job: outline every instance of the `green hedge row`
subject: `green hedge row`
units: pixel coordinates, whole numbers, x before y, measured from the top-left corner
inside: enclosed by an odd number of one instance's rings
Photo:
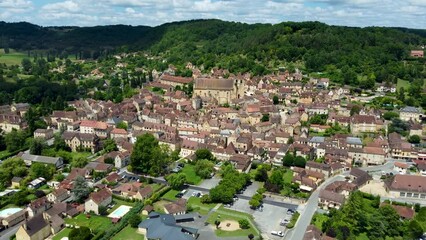
[[[142,210],[144,205],[142,203],[138,202],[137,202],[133,208],[126,214],[123,217],[120,221],[120,222],[108,230],[99,232],[91,239],[96,240],[108,240],[110,239],[128,225],[128,222],[132,215],[138,215],[141,211]]]
[[[292,217],[290,221],[291,222],[287,224],[286,227],[286,228],[290,229],[294,227],[300,215],[300,213],[299,212],[295,212]]]
[[[1,157],[0,160],[4,160],[6,159],[14,156],[21,152],[25,151],[29,148],[23,148],[25,149],[21,149],[13,152],[8,153],[8,154]]]

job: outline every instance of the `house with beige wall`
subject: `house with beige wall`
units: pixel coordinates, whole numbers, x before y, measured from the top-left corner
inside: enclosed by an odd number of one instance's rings
[[[108,206],[112,201],[112,193],[107,189],[103,189],[97,192],[91,193],[88,199],[85,203],[85,212],[94,212],[95,214],[99,214],[99,207],[103,206],[104,207]]]
[[[27,222],[20,226],[16,234],[16,239],[19,240],[42,240],[46,239],[50,234],[51,236],[51,228],[49,223],[43,218],[43,214],[40,214],[28,220]]]

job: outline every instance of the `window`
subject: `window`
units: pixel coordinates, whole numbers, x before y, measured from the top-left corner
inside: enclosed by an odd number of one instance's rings
[[[404,192],[400,192],[400,197],[405,197],[406,193]]]
[[[407,193],[407,197],[412,197],[412,193]]]
[[[419,194],[418,193],[414,193],[413,196],[413,198],[418,198],[419,196]]]
[[[425,199],[426,198],[426,194],[421,194],[420,197],[421,198]]]

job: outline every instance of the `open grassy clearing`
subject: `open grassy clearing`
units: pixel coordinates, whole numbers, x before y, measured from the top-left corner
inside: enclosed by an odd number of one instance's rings
[[[113,237],[112,236],[112,240],[140,240],[144,239],[144,235],[137,233],[137,229],[135,228],[133,228],[129,225],[128,225]]]

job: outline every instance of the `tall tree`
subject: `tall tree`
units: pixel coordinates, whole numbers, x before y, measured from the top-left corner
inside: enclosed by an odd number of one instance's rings
[[[136,143],[135,143],[133,152],[132,152],[130,165],[132,169],[132,171],[152,174],[153,175],[159,175],[165,173],[165,168],[170,161],[169,150],[164,144],[160,146],[158,142],[152,134],[147,133],[138,137]]]
[[[74,187],[71,191],[78,202],[82,202],[83,200],[87,198],[91,191],[86,181],[83,177],[79,176],[78,176],[74,182]]]

